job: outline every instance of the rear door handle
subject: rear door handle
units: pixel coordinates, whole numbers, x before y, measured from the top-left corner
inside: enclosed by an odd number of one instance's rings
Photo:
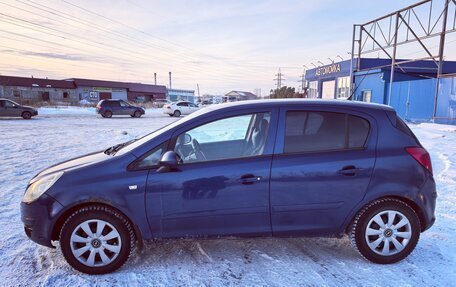
[[[354,167],[356,166],[350,165],[348,166],[346,166],[339,170],[338,173],[347,176],[353,176],[363,171],[363,169],[359,168]]]
[[[260,176],[256,176],[252,174],[245,174],[244,176],[243,174],[239,180],[242,184],[248,185],[253,184],[257,182],[261,181],[262,177]]]

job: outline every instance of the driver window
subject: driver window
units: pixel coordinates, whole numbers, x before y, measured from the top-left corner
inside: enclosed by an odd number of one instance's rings
[[[121,101],[120,102],[121,107],[127,107],[130,105],[128,103]]]
[[[223,159],[247,157],[261,155],[265,145],[269,127],[270,113],[256,113],[222,119],[205,124],[183,133],[178,136],[174,150],[182,159],[184,163],[208,161]]]
[[[7,107],[14,107],[15,105],[15,104],[9,101],[4,101],[4,106]]]

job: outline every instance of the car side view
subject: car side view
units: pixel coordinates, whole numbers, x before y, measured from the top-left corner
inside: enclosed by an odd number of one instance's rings
[[[15,102],[8,99],[0,98],[0,117],[21,117],[24,119],[30,119],[34,116],[38,116],[38,112],[35,108],[27,106],[23,106]]]
[[[53,241],[59,241],[61,250],[68,263],[75,269],[88,274],[100,274],[114,271],[124,264],[134,249],[145,241],[168,238],[237,236],[244,237],[267,236],[335,236],[348,235],[354,247],[364,258],[379,264],[395,263],[407,257],[414,249],[422,232],[430,228],[436,219],[434,213],[437,194],[429,155],[405,123],[387,106],[347,101],[303,100],[269,100],[240,102],[207,107],[141,138],[52,166],[36,175],[29,183],[21,203],[22,219],[27,236],[39,244],[54,248]]]
[[[191,102],[185,101],[177,101],[179,102],[174,102],[163,105],[163,113],[167,114],[170,116],[178,117],[182,115],[187,115],[196,111],[200,108],[195,104]]]
[[[132,117],[138,118],[145,114],[145,111],[142,107],[134,106],[122,100],[114,99],[104,99],[99,102],[96,107],[96,112],[105,118],[110,118],[114,115],[129,115]]]

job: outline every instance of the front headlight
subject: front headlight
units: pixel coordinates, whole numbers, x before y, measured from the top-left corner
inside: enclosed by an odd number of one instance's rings
[[[23,197],[22,202],[26,203],[30,203],[36,200],[52,186],[63,174],[63,172],[58,172],[44,177],[32,183],[27,189]]]

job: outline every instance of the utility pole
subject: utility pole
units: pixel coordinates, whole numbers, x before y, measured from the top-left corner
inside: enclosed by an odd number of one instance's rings
[[[171,76],[172,78],[171,74],[173,73],[169,72],[169,89],[173,88],[172,87],[172,83]]]
[[[301,80],[300,83],[301,81],[301,89],[304,94],[305,88],[305,75],[306,71],[304,68],[302,75],[300,76]]]
[[[273,80],[276,81],[276,86],[277,88],[275,89],[279,90],[282,86],[282,82],[285,81],[284,76],[284,75],[285,74],[281,73],[281,69],[279,67],[278,73],[274,75],[277,77]]]
[[[157,73],[154,73],[154,82],[156,86],[157,84]]]

